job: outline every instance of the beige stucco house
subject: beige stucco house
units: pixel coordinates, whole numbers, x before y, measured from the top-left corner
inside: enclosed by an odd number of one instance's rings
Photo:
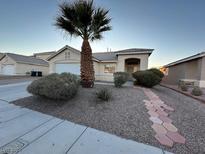
[[[172,63],[165,65],[164,68],[166,68],[166,72],[165,75],[166,75],[163,81],[164,82],[168,84],[173,84],[175,85],[179,83],[179,80],[190,82],[194,83],[195,86],[205,87],[205,52],[203,52],[198,54],[185,58]]]
[[[43,75],[47,75],[48,73],[48,68],[49,66],[47,61],[33,57],[29,56],[25,56],[11,53],[7,53],[2,57],[0,59],[0,74],[3,75],[26,75],[27,72],[35,71],[39,71],[42,72]]]
[[[116,72],[120,71],[125,72],[132,73],[139,70],[146,70],[148,67],[148,60],[153,50],[154,49],[142,49],[136,48],[138,49],[128,49],[119,51],[111,52],[93,53],[93,60],[95,75],[95,80],[113,81],[113,73]],[[80,75],[80,51],[69,46],[65,46],[62,48],[54,54],[47,58],[47,60],[49,63],[49,73],[56,73],[69,72]]]

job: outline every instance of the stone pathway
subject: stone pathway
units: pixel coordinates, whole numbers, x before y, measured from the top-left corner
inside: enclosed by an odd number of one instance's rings
[[[143,90],[146,95],[149,99],[150,100],[144,100],[144,102],[150,116],[150,118],[149,118],[153,123],[152,127],[156,134],[155,137],[161,144],[170,147],[172,147],[175,142],[178,143],[185,144],[185,138],[179,133],[177,128],[172,124],[172,120],[169,118],[169,114],[165,111],[173,112],[174,110],[173,108],[167,105],[153,92],[149,89],[143,88]]]
[[[9,103],[10,101],[15,100],[19,98],[25,97],[30,95],[26,92],[26,88],[29,83],[19,83],[21,84],[16,84],[0,86],[0,154],[68,154],[151,154],[172,154],[159,148],[129,140],[118,137],[114,135],[91,128],[73,123],[65,120],[56,118],[52,116],[44,114],[24,108],[19,107]]]

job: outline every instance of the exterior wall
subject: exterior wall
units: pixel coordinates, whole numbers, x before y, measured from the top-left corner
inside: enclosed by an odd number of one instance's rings
[[[140,59],[140,70],[144,70],[148,69],[148,61],[149,55],[147,54],[139,54],[137,55],[118,55],[117,70],[115,71],[125,71],[125,60],[131,58],[135,58]]]
[[[80,63],[80,54],[74,52],[67,49],[63,52],[62,52],[58,55],[53,58],[49,61],[49,73],[55,73],[55,64],[60,63]],[[65,54],[65,52],[70,52],[70,58],[66,59]]]
[[[185,73],[185,77],[183,78],[188,79],[198,80],[200,76],[199,72],[198,71],[199,60],[195,60],[193,61],[192,61],[185,63],[185,71],[184,69]]]
[[[177,85],[180,79],[184,79],[192,81],[195,81],[195,85],[202,87],[205,87],[205,59],[199,58],[194,60],[182,63],[177,65],[171,66],[168,69],[168,74],[163,80],[164,83],[170,84]]]
[[[115,71],[116,73],[117,64],[114,62],[105,62],[101,63],[98,63],[98,73],[95,72],[95,78],[96,80],[109,81],[113,81],[113,73],[105,73],[104,70],[105,65],[110,65],[115,67]]]
[[[201,72],[200,73],[200,77],[199,86],[201,87],[205,87],[205,58],[204,56],[201,60],[200,70]]]
[[[16,62],[14,60],[7,56],[5,56],[0,62],[0,75],[2,73],[3,65],[14,65],[15,69],[16,67]]]
[[[35,57],[40,59],[47,60],[47,58],[51,56],[51,54],[38,54],[40,55],[36,54]]]
[[[147,54],[140,54],[138,55],[122,55],[118,56],[118,61],[116,62],[99,62],[93,61],[94,68],[95,74],[95,80],[112,81],[113,81],[113,73],[105,73],[104,70],[105,65],[110,64],[108,65],[113,65],[115,68],[115,72],[120,71],[125,71],[125,60],[129,58],[136,58],[140,59],[140,70],[144,70],[148,68],[148,59],[149,55]],[[60,63],[80,63],[80,53],[76,53],[67,49],[58,55],[57,55],[49,61],[49,73],[55,73],[55,64]],[[68,59],[65,58],[65,51],[70,52],[70,58]]]
[[[178,84],[179,79],[184,79],[185,77],[185,63],[182,64],[173,66],[172,66],[168,68],[168,75],[164,77],[166,78],[163,79],[163,83],[164,82],[168,84],[172,84],[174,85]]]
[[[41,71],[42,73],[42,75],[48,75],[48,66],[35,65],[29,64],[17,63],[16,66],[16,75],[26,75],[26,72],[37,71]]]

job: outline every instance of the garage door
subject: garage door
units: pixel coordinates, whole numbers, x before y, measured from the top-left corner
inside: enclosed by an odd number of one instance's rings
[[[55,67],[56,73],[60,73],[59,74],[64,72],[68,72],[73,74],[80,75],[80,64],[56,64]]]
[[[15,73],[15,69],[14,65],[3,65],[2,72],[3,75],[14,75]]]

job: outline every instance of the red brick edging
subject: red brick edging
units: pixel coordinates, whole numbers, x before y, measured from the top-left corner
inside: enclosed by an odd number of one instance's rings
[[[168,88],[180,93],[190,97],[199,101],[205,104],[205,99],[200,98],[196,96],[190,94],[186,92],[184,92],[180,90],[165,84],[161,84],[163,83],[159,84],[164,87]]]

